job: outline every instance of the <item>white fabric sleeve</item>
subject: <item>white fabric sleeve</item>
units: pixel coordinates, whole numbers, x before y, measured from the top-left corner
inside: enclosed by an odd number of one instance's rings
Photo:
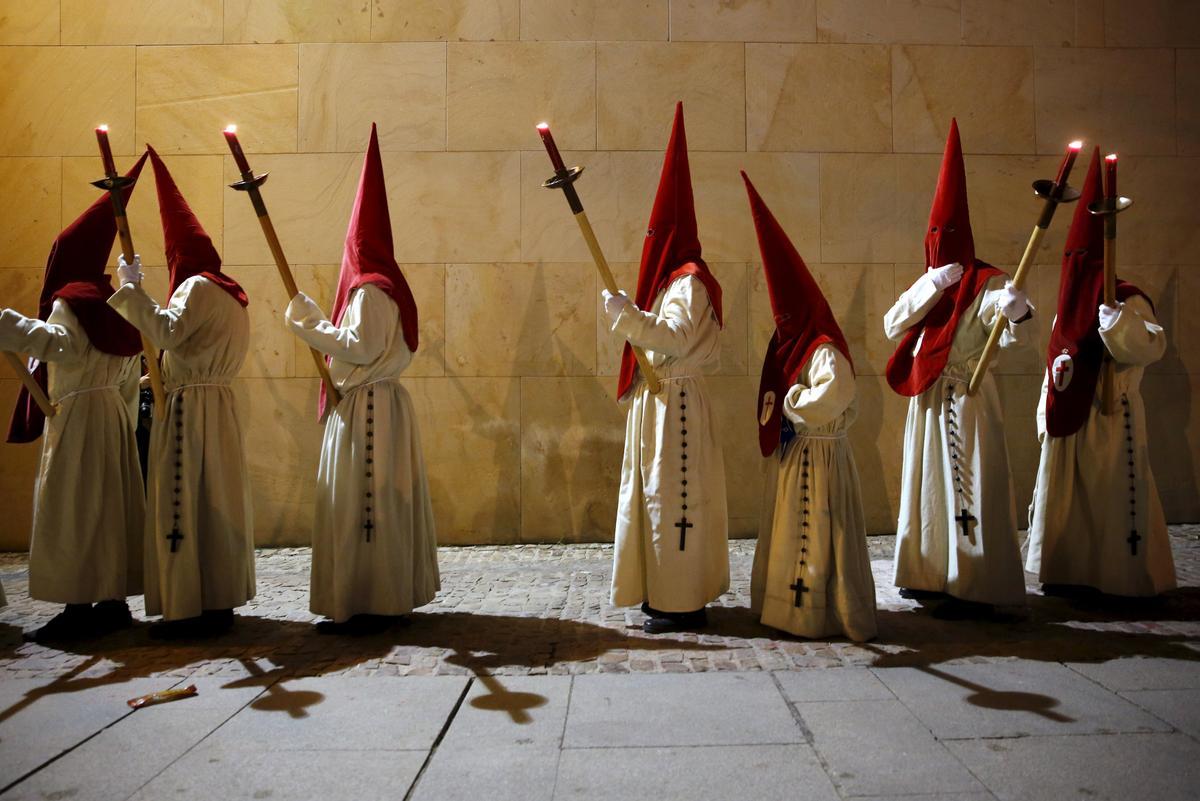
[[[1146,366],[1161,359],[1166,349],[1166,332],[1158,323],[1151,306],[1142,296],[1136,295],[1125,301],[1113,327],[1100,330],[1100,335],[1106,347],[1116,362],[1123,365]]]
[[[207,290],[223,291],[201,276],[193,276],[182,283],[172,295],[166,308],[161,307],[139,284],[125,284],[109,298],[108,303],[136,328],[158,349],[169,351],[183,343],[206,317],[212,307],[202,299]]]
[[[685,276],[671,283],[666,290],[658,315],[636,309],[632,303],[625,305],[611,330],[622,336],[634,345],[666,356],[678,358],[687,353],[693,338],[697,335],[700,325],[708,316],[713,314],[707,292],[699,280],[691,276]]]
[[[979,323],[989,334],[999,314],[998,301],[1004,291],[1004,285],[1010,279],[1005,275],[998,275],[989,280],[979,295],[975,316]],[[999,342],[1000,348],[1010,348],[1024,341],[1024,334],[1032,326],[1021,327],[1020,323],[1008,320]],[[1033,302],[1029,301],[1029,313],[1021,322],[1031,320],[1036,312]]]
[[[394,328],[398,323],[398,308],[384,292],[367,283],[353,292],[344,312],[340,326],[335,325],[324,316],[316,314],[308,304],[293,299],[285,311],[285,320],[293,333],[317,351],[349,364],[363,365],[373,363],[382,355],[387,344],[389,327]]]
[[[81,359],[90,342],[68,304],[61,300],[55,300],[48,321],[43,321],[23,315],[11,309],[0,310],[0,350],[29,355],[43,362],[71,362]]]
[[[937,289],[933,282],[929,271],[926,271],[904,292],[884,316],[884,331],[889,340],[896,341],[902,339],[906,331],[921,321],[941,297],[942,290]]]
[[[854,400],[856,393],[855,377],[850,363],[838,349],[826,344],[816,348],[809,361],[805,372],[809,384],[797,383],[790,388],[784,399],[783,414],[792,422],[810,429],[828,424],[844,413]]]

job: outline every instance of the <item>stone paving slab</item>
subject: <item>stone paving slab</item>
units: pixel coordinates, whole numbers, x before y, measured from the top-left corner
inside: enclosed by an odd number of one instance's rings
[[[745,745],[781,744],[803,742],[804,738],[771,676],[763,673],[714,673],[698,675],[678,675],[580,676],[575,678],[563,742],[564,748],[638,746]]]
[[[854,796],[854,801],[996,801],[996,796],[986,791],[972,793],[934,794],[898,795],[872,796]]]
[[[960,741],[949,743],[948,748],[1002,801],[1063,801],[1067,799],[1086,799],[1092,801],[1195,801],[1200,783],[1200,743],[1182,734],[1119,734],[1110,735],[1030,737],[1017,739]]]
[[[365,801],[369,799],[402,799],[426,759],[426,751],[347,751],[343,750],[259,751],[206,745],[191,752],[157,777],[132,797],[131,801],[265,801]]]
[[[796,710],[810,734],[812,745],[824,762],[833,781],[843,796],[873,795],[891,792],[899,794],[944,793],[958,794],[982,791],[983,787],[901,702],[892,700],[820,702],[796,704]]]
[[[4,800],[86,799],[90,801],[124,801],[264,691],[261,687],[234,689],[222,688],[220,679],[200,679],[195,682],[199,694],[195,697],[161,705],[146,707],[127,715],[35,774],[3,796]],[[64,720],[60,732],[80,737],[84,732],[76,719]],[[40,707],[31,711],[43,726],[51,723],[43,717],[49,710]],[[128,688],[113,688],[122,696],[133,697]],[[13,736],[5,725],[4,739]],[[78,699],[77,704],[91,701]]]
[[[556,750],[561,747],[573,680],[568,676],[515,676],[494,678],[484,677],[476,678],[440,745],[440,750],[472,750],[485,747],[491,749],[522,750],[550,748]]]
[[[210,737],[213,746],[257,750],[368,751],[429,750],[465,689],[467,679],[456,677],[412,677],[408,680],[373,684],[360,677],[326,677],[279,680],[269,686],[265,692]],[[236,681],[226,687],[243,687],[247,682]]]
[[[786,698],[793,703],[824,701],[889,700],[895,697],[870,669],[858,668],[830,668],[822,670],[779,671],[774,674]]]
[[[797,744],[766,746],[731,746],[680,748],[602,748],[564,751],[554,798],[558,801],[573,799],[603,799],[607,801],[643,801],[647,799],[666,801],[728,801],[732,799],[803,799],[807,801],[836,801],[838,796],[809,747]]]
[[[1194,661],[1175,659],[1152,659],[1132,657],[1092,663],[1067,663],[1069,667],[1107,688],[1116,691],[1191,689],[1200,689],[1200,664]]]
[[[531,747],[492,748],[484,746],[473,751],[462,749],[439,749],[422,776],[413,796],[414,801],[549,801],[553,798],[560,757],[559,748]],[[398,792],[394,797],[402,797]]]
[[[958,664],[873,671],[896,696],[940,740],[987,737],[1016,737],[1040,734],[1074,734],[1161,731],[1169,728],[1160,720],[1061,664],[1023,660],[1011,660],[976,664]]]
[[[1121,693],[1123,697],[1171,725],[1195,738],[1200,739],[1200,690],[1161,690],[1133,691]],[[1196,791],[1200,796],[1200,785]]]
[[[132,697],[167,688],[172,682],[144,679],[116,683],[73,678],[7,679],[0,681],[0,788],[6,787],[24,775],[53,759],[133,712],[125,702]]]

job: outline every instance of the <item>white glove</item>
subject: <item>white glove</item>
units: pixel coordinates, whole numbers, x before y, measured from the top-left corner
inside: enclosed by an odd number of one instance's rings
[[[1010,280],[1005,285],[997,301],[998,308],[1010,322],[1018,322],[1022,320],[1029,314],[1030,308],[1027,295],[1023,290],[1017,289]]]
[[[1099,329],[1102,331],[1107,331],[1113,328],[1117,322],[1123,308],[1124,303],[1118,302],[1116,307],[1111,307],[1102,303],[1099,307]]]
[[[292,298],[291,304],[299,307],[295,310],[302,313],[304,319],[324,319],[324,313],[315,301],[308,296],[302,291],[298,291],[296,295]]]
[[[619,291],[615,295],[606,290],[602,290],[602,294],[604,305],[604,309],[614,326],[625,306],[631,302],[623,291]]]
[[[143,275],[141,267],[140,256],[135,254],[132,265],[126,262],[123,253],[118,258],[117,276],[121,285],[129,284],[140,285]]]
[[[944,290],[958,282],[962,277],[964,270],[963,266],[959,262],[955,262],[936,268],[930,269],[928,273],[935,287],[939,290]]]

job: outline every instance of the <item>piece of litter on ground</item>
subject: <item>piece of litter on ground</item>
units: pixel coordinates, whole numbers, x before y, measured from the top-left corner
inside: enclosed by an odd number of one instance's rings
[[[165,690],[152,693],[128,700],[127,705],[135,710],[146,706],[159,704],[194,696],[199,693],[195,684],[185,687]]]

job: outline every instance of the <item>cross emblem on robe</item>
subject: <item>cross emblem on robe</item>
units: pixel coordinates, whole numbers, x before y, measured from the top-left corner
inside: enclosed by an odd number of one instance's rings
[[[680,539],[679,550],[685,550],[686,536],[686,531],[694,526],[685,516],[674,525],[680,530]]]
[[[964,508],[960,512],[954,519],[959,522],[959,523],[962,528],[962,534],[965,538],[970,536],[970,525],[978,520]]]
[[[366,536],[366,541],[371,541],[372,531],[374,527],[374,523],[370,519],[363,524],[363,528],[365,532]]]
[[[170,541],[170,551],[173,553],[177,552],[179,543],[184,537],[176,526],[165,538]]]
[[[1142,539],[1136,530],[1131,530],[1130,535],[1125,542],[1129,543],[1131,550],[1131,555],[1136,556],[1138,548],[1138,542]]]
[[[810,592],[810,588],[804,586],[802,577],[797,577],[796,581],[788,587],[795,592],[795,597],[794,606],[800,609],[803,605],[803,593]]]

